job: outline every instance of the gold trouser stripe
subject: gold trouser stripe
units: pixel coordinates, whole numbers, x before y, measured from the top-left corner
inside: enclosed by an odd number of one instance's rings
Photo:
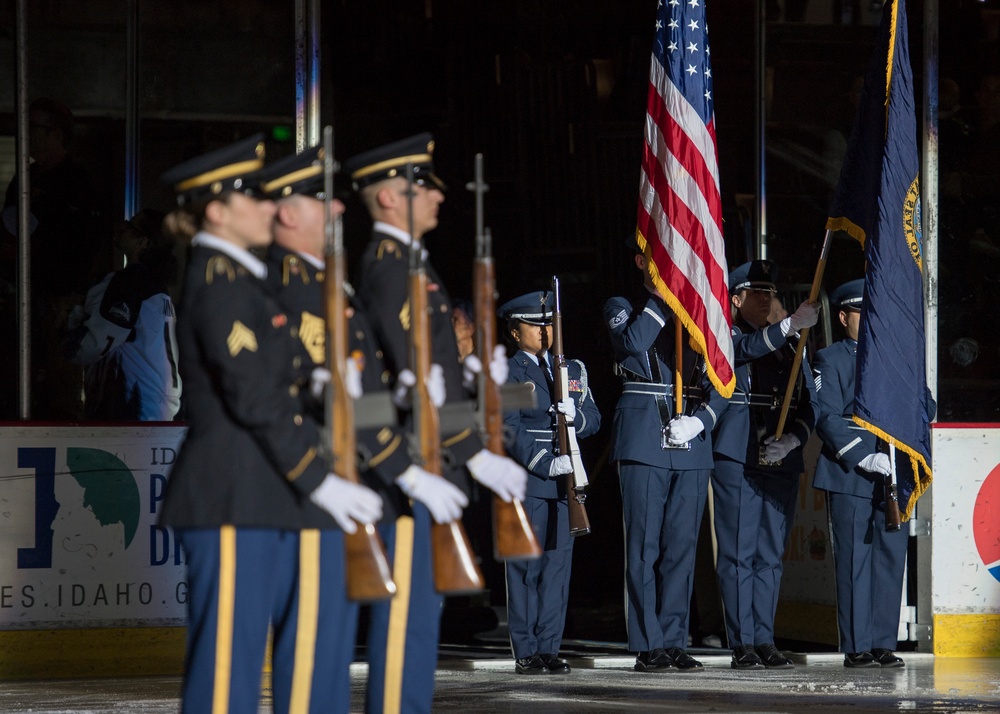
[[[299,580],[298,613],[290,706],[289,710],[290,714],[308,713],[310,705],[311,690],[315,664],[320,588],[319,584],[320,568],[320,533],[317,528],[300,531],[299,560]]]
[[[215,667],[212,709],[213,714],[226,714],[229,710],[229,705],[232,669],[233,632],[234,628],[236,564],[236,528],[230,524],[220,527],[219,542],[219,571],[218,575],[219,587],[217,613]]]
[[[399,714],[401,710],[402,685],[407,624],[409,611],[414,543],[414,519],[410,516],[400,516],[396,522],[395,547],[393,569],[393,579],[396,585],[396,592],[391,601],[386,651],[385,677],[383,699],[383,714]]]

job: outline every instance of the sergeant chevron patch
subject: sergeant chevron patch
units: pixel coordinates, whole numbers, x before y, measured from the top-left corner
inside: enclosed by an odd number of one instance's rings
[[[623,309],[609,321],[609,327],[614,328],[626,321],[628,317],[628,312]]]
[[[231,356],[236,357],[241,350],[245,349],[251,352],[256,352],[258,348],[258,344],[254,332],[240,321],[236,320],[227,339],[227,345]]]
[[[322,318],[303,310],[299,330],[299,336],[312,361],[316,364],[323,364],[326,358],[325,335],[325,322]]]

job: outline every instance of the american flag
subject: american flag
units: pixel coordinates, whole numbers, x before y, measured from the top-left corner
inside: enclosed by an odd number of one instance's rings
[[[735,386],[734,363],[716,145],[710,57],[704,0],[659,0],[650,72],[637,225],[637,241],[647,258],[647,265],[658,291],[688,331],[696,351],[705,356],[709,377],[720,393],[730,397]]]

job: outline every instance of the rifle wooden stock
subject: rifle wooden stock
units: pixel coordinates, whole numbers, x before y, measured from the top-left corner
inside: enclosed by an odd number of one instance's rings
[[[553,345],[551,351],[553,359],[553,379],[554,399],[556,404],[568,396],[565,386],[565,379],[567,365],[563,350],[563,341],[560,304],[557,278],[553,278],[553,290],[555,298],[555,308],[553,312]],[[585,504],[587,493],[583,490],[577,488],[577,478],[575,470],[566,475],[566,483],[570,536],[586,535],[592,531]],[[570,432],[570,426],[567,422],[566,416],[557,410],[556,414],[557,436],[557,450],[559,454],[574,457]]]
[[[411,271],[409,292],[411,313],[410,338],[413,356],[412,367],[417,379],[412,391],[412,399],[415,434],[423,468],[433,474],[441,474],[441,449],[438,413],[429,395],[426,379],[431,365],[431,353],[426,274],[423,270]],[[484,580],[461,520],[442,524],[433,522],[431,532],[435,586],[441,594],[464,594],[484,589]],[[420,251],[418,244],[410,249]]]
[[[413,221],[413,165],[409,162],[406,166],[409,232],[412,242],[410,247],[409,298],[410,322],[409,336],[410,366],[416,379],[411,398],[414,434],[424,470],[442,477],[441,446],[439,417],[428,390],[427,379],[430,371],[432,348],[426,271],[423,264],[422,245],[414,234]],[[486,585],[461,520],[442,524],[432,521],[431,534],[432,557],[436,591],[444,594],[460,594],[481,591]]]
[[[324,287],[327,363],[331,378],[326,401],[326,427],[329,431],[333,472],[354,483],[359,483],[353,399],[347,390],[348,329],[346,287],[346,271],[341,228],[338,218],[331,218],[328,198],[326,207],[326,276]],[[393,597],[396,588],[383,544],[373,524],[360,524],[355,534],[345,534],[347,595],[351,600],[366,602]],[[332,196],[332,168],[331,129],[327,126],[324,133],[327,188],[326,195]]]
[[[895,446],[890,444],[889,450],[891,474],[884,477],[884,493],[885,527],[885,532],[894,532],[900,530],[902,521],[898,498],[898,493],[895,458]]]
[[[890,532],[900,531],[901,527],[901,514],[898,501],[898,494],[896,482],[892,477],[885,477],[884,486],[885,520],[885,531]]]
[[[483,366],[480,377],[478,392],[480,421],[487,448],[494,453],[504,455],[503,432],[504,421],[499,386],[493,381],[488,368],[496,343],[496,305],[495,271],[492,255],[477,255],[474,265],[474,307],[477,335],[476,350]],[[494,555],[497,560],[527,560],[539,557],[542,551],[521,501],[515,500],[508,502],[494,494],[492,498]],[[483,240],[488,244],[488,237]]]

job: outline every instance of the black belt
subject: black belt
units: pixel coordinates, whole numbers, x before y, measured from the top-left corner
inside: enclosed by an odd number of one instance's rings
[[[735,392],[733,396],[729,401],[733,404],[737,404],[749,406],[776,408],[781,408],[783,401],[783,395],[775,394],[762,394]],[[790,408],[795,408],[797,405],[797,398],[793,396],[790,403]]]
[[[657,396],[674,397],[674,385],[654,382],[647,382],[630,380],[623,382],[622,393],[637,394],[642,394],[652,396]],[[683,397],[691,399],[702,399],[704,396],[704,392],[701,388],[688,386],[682,388],[681,392]]]

